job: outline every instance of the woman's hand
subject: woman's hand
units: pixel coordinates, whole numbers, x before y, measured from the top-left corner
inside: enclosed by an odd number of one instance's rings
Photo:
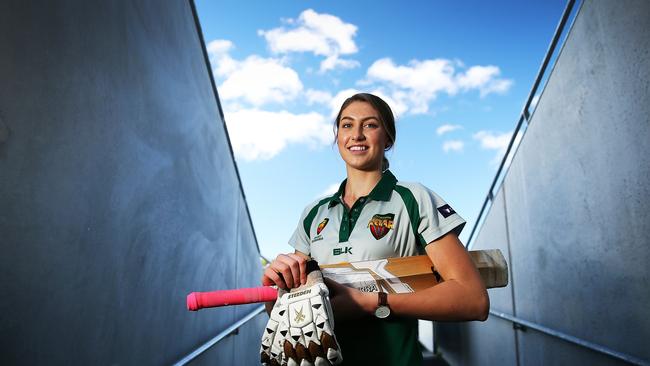
[[[295,253],[279,254],[266,268],[261,279],[262,285],[267,286],[275,285],[283,289],[288,290],[305,284],[307,280],[306,263],[309,258],[308,256],[300,252],[296,251]]]
[[[377,306],[377,293],[365,293],[353,288],[342,285],[335,281],[324,277],[324,282],[329,289],[330,297],[330,301],[336,321],[353,319],[362,317],[373,313]]]

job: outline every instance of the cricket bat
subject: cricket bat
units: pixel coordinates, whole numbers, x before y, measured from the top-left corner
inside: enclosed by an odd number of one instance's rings
[[[366,292],[408,293],[417,291],[437,285],[444,280],[436,270],[427,255],[414,256],[355,262],[346,262],[335,264],[319,266],[324,276],[347,286]],[[277,300],[277,289],[270,286],[207,292],[192,292],[187,297],[187,307],[191,312],[204,308],[272,301]],[[496,249],[469,251],[468,253],[487,288],[503,287],[508,284],[508,273],[507,264],[500,250]]]

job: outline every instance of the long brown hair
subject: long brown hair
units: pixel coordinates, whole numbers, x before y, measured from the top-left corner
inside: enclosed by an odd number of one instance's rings
[[[385,151],[391,149],[395,142],[396,138],[396,131],[394,115],[389,105],[384,100],[377,96],[369,93],[358,93],[345,100],[340,108],[335,120],[333,128],[335,137],[335,142],[338,137],[338,129],[342,111],[354,102],[365,102],[371,105],[378,113],[380,122],[386,132],[388,140],[388,145],[385,149]],[[382,172],[389,168],[389,164],[388,159],[384,156],[382,166]]]

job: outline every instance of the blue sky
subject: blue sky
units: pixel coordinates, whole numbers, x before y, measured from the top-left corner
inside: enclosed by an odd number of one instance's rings
[[[391,169],[400,180],[421,182],[441,195],[468,223],[460,239],[466,240],[481,206],[566,3],[562,0],[536,1],[419,1],[395,2],[292,1],[266,2],[197,0],[196,4],[236,159],[262,254],[268,258],[293,250],[287,243],[305,206],[338,186],[345,177],[345,168],[333,142],[332,119],[344,98],[357,91],[374,92],[385,98],[397,116],[397,140],[394,149],[388,153]]]

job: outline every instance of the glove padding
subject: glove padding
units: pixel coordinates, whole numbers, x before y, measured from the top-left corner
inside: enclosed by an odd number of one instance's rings
[[[272,365],[305,366],[309,365],[322,366],[337,365],[342,362],[342,357],[338,343],[334,335],[334,321],[328,296],[329,292],[323,281],[322,273],[318,270],[313,270],[308,275],[306,284],[287,292],[280,289],[278,293],[278,298],[271,312],[269,320],[262,336],[261,353],[261,361],[263,365]]]

